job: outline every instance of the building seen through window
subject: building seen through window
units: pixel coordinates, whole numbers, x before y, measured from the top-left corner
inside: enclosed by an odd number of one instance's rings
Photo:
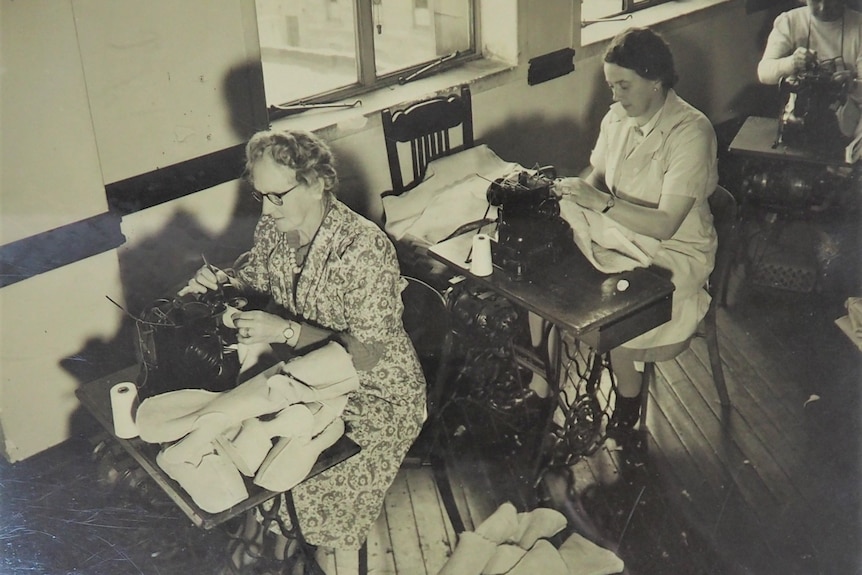
[[[337,98],[366,91],[380,85],[397,81],[397,77],[456,52],[463,56],[475,52],[473,0],[256,0],[257,20],[267,104],[273,106],[295,102]]]

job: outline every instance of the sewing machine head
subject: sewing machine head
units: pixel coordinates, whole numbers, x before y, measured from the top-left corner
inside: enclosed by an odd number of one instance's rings
[[[142,369],[137,382],[139,396],[143,398],[178,389],[195,388],[218,392],[235,387],[239,368],[236,352],[236,332],[224,325],[222,316],[229,307],[240,309],[248,302],[231,290],[221,289],[198,296],[189,296],[158,299],[142,312],[136,323],[137,333],[136,351]]]
[[[837,124],[835,113],[845,100],[853,84],[852,74],[845,70],[841,59],[818,61],[812,62],[807,69],[793,76],[782,79],[779,85],[781,100],[785,103],[780,116],[776,144],[784,144],[805,148],[843,146],[847,138],[841,134]]]
[[[487,191],[487,199],[490,204],[498,207],[498,236],[493,256],[495,264],[512,274],[515,279],[520,279],[537,269],[559,261],[573,246],[571,227],[560,216],[559,198],[551,191],[556,174],[553,167],[549,166],[530,171],[524,170],[492,182]]]

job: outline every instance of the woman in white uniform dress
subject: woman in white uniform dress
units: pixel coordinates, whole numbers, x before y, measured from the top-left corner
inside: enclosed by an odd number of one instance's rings
[[[675,287],[671,321],[627,342],[610,353],[618,385],[617,403],[607,431],[611,437],[625,437],[638,420],[642,377],[634,362],[669,360],[683,350],[707,310],[711,298],[703,287],[713,268],[717,240],[708,201],[717,184],[717,145],[713,127],[705,115],[681,99],[673,89],[677,77],[670,48],[658,34],[646,28],[632,28],[613,39],[604,56],[604,74],[615,101],[602,121],[599,137],[590,158],[591,170],[585,178],[566,178],[556,183],[555,190],[586,208],[598,211],[633,231],[660,240],[660,248],[654,258],[654,264],[671,272]]]

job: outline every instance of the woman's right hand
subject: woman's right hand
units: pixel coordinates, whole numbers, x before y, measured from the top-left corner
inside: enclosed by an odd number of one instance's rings
[[[817,53],[804,47],[797,47],[792,55],[794,71],[797,72],[801,72],[807,69],[817,61]]]
[[[194,277],[189,280],[186,286],[179,290],[177,295],[181,297],[188,294],[203,294],[211,290],[217,290],[220,285],[230,283],[230,277],[223,271],[208,265],[204,265],[195,273]]]

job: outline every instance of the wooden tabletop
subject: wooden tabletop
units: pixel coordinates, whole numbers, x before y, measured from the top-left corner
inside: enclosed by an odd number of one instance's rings
[[[205,529],[210,529],[278,495],[278,493],[266,490],[254,484],[250,478],[245,478],[249,495],[247,499],[224,511],[215,514],[204,511],[195,503],[187,492],[158,466],[156,459],[160,445],[149,444],[138,438],[126,440],[115,436],[110,398],[110,390],[115,384],[123,382],[134,382],[139,370],[138,366],[133,366],[88,383],[79,388],[76,393],[81,403],[114,438],[142,467],[189,518],[196,525]],[[342,436],[337,443],[322,452],[307,478],[315,475],[359,452],[359,446],[346,436]]]
[[[729,151],[736,154],[776,160],[788,160],[830,166],[850,166],[845,162],[844,153],[844,148],[837,143],[833,148],[806,148],[789,146],[783,143],[775,146],[778,135],[778,119],[752,116],[747,118],[729,146]]]
[[[598,271],[576,248],[559,263],[538,271],[528,278],[517,280],[495,264],[493,274],[485,277],[474,276],[465,261],[470,251],[472,240],[472,234],[465,234],[432,246],[428,253],[452,269],[501,294],[514,303],[535,313],[564,330],[574,334],[600,352],[604,352],[669,320],[674,286],[668,278],[645,268],[609,275]],[[626,290],[620,289],[620,279],[628,283]]]

